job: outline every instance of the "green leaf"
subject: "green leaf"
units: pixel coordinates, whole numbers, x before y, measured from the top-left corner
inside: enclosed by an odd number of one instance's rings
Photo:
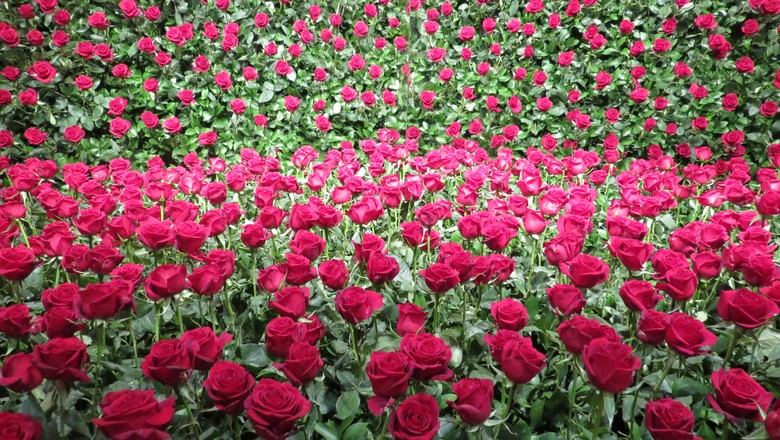
[[[264,87],[262,91],[256,100],[260,103],[270,102],[274,95],[274,94],[273,90],[270,90]]]
[[[361,423],[352,424],[343,432],[342,440],[363,440],[373,438],[373,435],[370,434],[367,423]]]
[[[614,395],[610,393],[603,393],[603,397],[604,403],[603,409],[604,415],[607,421],[607,426],[612,426],[614,418],[615,412],[615,402]]]
[[[251,366],[249,367],[263,368],[267,366],[271,363],[263,346],[258,344],[247,344],[241,346],[239,349],[240,355],[244,365]]]
[[[323,423],[317,423],[313,429],[322,436],[326,440],[338,440],[339,438],[338,433],[332,421],[327,424]]]
[[[342,420],[355,415],[359,409],[360,405],[360,397],[357,391],[352,390],[346,392],[339,397],[336,403],[336,417]]]

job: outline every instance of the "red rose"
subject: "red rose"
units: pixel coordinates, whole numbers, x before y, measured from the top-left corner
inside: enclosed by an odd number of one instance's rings
[[[482,424],[489,418],[492,411],[492,403],[494,392],[494,384],[492,380],[488,379],[465,378],[453,384],[452,387],[453,391],[457,397],[457,403],[449,400],[445,403],[455,409],[463,422],[470,426],[474,426]]]
[[[206,296],[213,295],[220,291],[224,286],[227,277],[223,274],[223,270],[218,264],[210,263],[194,269],[187,277],[187,287],[198,294]]]
[[[323,284],[329,288],[335,290],[343,288],[349,276],[349,273],[346,264],[343,260],[334,259],[332,260],[328,260],[321,263],[318,268],[319,277]]]
[[[576,354],[581,354],[585,346],[595,339],[603,338],[613,342],[619,343],[621,339],[613,328],[596,320],[577,315],[561,323],[557,328],[557,332],[568,352]]]
[[[767,414],[765,420],[764,425],[766,430],[769,435],[771,440],[776,440],[780,439],[780,404],[780,400],[775,403],[773,410]]]
[[[317,347],[311,345],[305,341],[300,341],[292,344],[289,349],[287,359],[282,363],[274,363],[273,366],[281,371],[290,381],[294,386],[301,386],[315,379],[324,364]]]
[[[663,398],[659,400],[647,402],[646,407],[645,424],[653,439],[656,440],[695,440],[698,438],[692,433],[695,421],[693,412],[685,405],[671,398]]]
[[[82,323],[78,323],[79,318],[72,306],[57,306],[47,310],[42,317],[41,326],[48,338],[68,338],[73,336],[77,331],[86,331],[86,325]]]
[[[311,261],[316,260],[326,247],[326,243],[324,239],[318,235],[304,229],[301,229],[296,231],[294,238],[290,242],[290,249],[294,252],[305,257]]]
[[[443,294],[455,287],[460,281],[459,273],[448,265],[441,263],[434,263],[426,269],[419,271],[429,289],[436,294]]]
[[[285,269],[280,265],[274,265],[258,271],[257,282],[261,290],[270,293],[278,290],[285,278]]]
[[[747,329],[754,329],[762,326],[780,313],[780,308],[773,302],[761,294],[755,292],[745,288],[741,288],[736,290],[724,290],[720,292],[720,297],[717,306],[717,311],[720,317],[725,321],[732,322],[738,326]]]
[[[608,246],[610,253],[613,257],[618,258],[622,264],[632,271],[637,271],[641,270],[643,266],[650,258],[655,247],[651,244],[642,242],[635,239],[612,236],[610,240]]]
[[[0,413],[0,437],[12,440],[40,440],[43,432],[43,428],[41,424],[38,420],[27,414],[19,413],[19,414],[2,411]]]
[[[165,298],[171,297],[183,291],[186,286],[187,267],[183,265],[177,265],[165,264],[153,269],[149,275],[144,281],[144,287],[148,297],[153,301],[159,301]]]
[[[670,319],[665,313],[650,309],[646,309],[642,313],[641,317],[638,323],[638,330],[637,335],[638,339],[647,344],[656,345],[664,341],[667,329]]]
[[[217,336],[210,327],[202,327],[196,329],[190,330],[181,335],[181,339],[182,343],[191,345],[194,357],[194,369],[201,371],[210,369],[216,362],[220,360],[223,354],[224,346],[232,340],[233,336],[225,331],[221,335]]]
[[[74,297],[74,308],[78,316],[87,319],[106,319],[114,317],[117,313],[127,310],[135,311],[136,306],[133,294],[135,286],[130,282],[120,279],[115,279],[108,282],[95,284],[88,284],[78,295]]]
[[[47,61],[36,61],[32,66],[28,68],[27,73],[32,77],[43,83],[49,83],[53,80],[57,73],[56,69]]]
[[[383,304],[383,298],[379,293],[361,288],[362,287],[353,286],[339,291],[335,299],[336,309],[347,322],[351,324],[356,324],[369,318],[375,312],[381,308]]]
[[[714,334],[707,330],[704,324],[695,318],[680,312],[675,312],[669,316],[669,324],[666,330],[665,337],[667,344],[678,353],[687,356],[696,356],[710,352],[706,350],[702,350],[702,347],[714,345],[718,338]]]
[[[424,333],[418,334],[411,333],[404,335],[400,345],[401,352],[407,355],[414,363],[414,370],[413,375],[415,379],[422,380],[440,380],[447,381],[453,378],[455,374],[447,367],[452,357],[451,349],[443,340],[433,335]]]
[[[42,383],[43,377],[40,372],[33,364],[31,354],[23,353],[16,353],[4,359],[2,368],[0,370],[0,385],[9,389],[17,393],[25,393],[37,387]],[[3,432],[0,428],[0,438]]]
[[[620,393],[630,386],[634,378],[634,371],[641,369],[641,362],[638,357],[632,355],[633,350],[630,345],[615,342],[605,338],[599,338],[592,341],[583,348],[582,359],[590,381],[596,388],[609,393]]]
[[[311,408],[311,403],[302,395],[300,391],[288,383],[282,383],[269,378],[261,378],[245,401],[247,415],[256,433],[262,438],[268,440],[283,440],[294,433],[296,423],[308,413]]]
[[[435,99],[435,93],[431,91],[424,91],[420,93],[420,98],[423,108],[430,111],[433,107]]]
[[[29,307],[24,304],[16,304],[8,307],[0,307],[0,333],[4,334],[8,337],[19,338],[30,333],[32,329],[32,316]]]
[[[173,228],[176,249],[184,253],[193,253],[200,249],[210,234],[208,228],[193,221],[182,222],[176,223]]]
[[[560,265],[561,272],[568,276],[574,285],[579,287],[589,288],[604,282],[609,278],[610,271],[608,265],[600,259],[594,256],[587,254],[579,254],[571,260],[567,262],[562,262]]]
[[[369,399],[368,405],[373,414],[381,415],[387,405],[392,404],[392,400],[405,394],[408,388],[410,379],[414,371],[414,362],[402,352],[384,352],[374,351],[366,367],[366,372],[371,384],[375,396]]]
[[[124,134],[128,132],[132,126],[131,122],[120,117],[116,117],[110,121],[109,126],[109,131],[113,136],[121,138]]]
[[[39,370],[44,378],[52,380],[61,380],[67,382],[73,382],[77,381],[89,383],[91,380],[82,369],[88,361],[87,347],[82,341],[75,337],[69,338],[55,338],[50,340],[45,344],[36,345],[33,350],[33,356],[32,360],[33,366]]]
[[[296,319],[302,317],[306,312],[309,302],[310,293],[308,288],[303,288],[296,286],[288,286],[274,293],[274,300],[269,302],[269,306],[274,309],[282,316],[287,316]]]
[[[184,342],[179,339],[169,339],[160,341],[154,344],[151,349],[149,354],[143,360],[141,366],[143,373],[146,377],[167,386],[178,386],[187,381],[191,375],[194,365],[194,350],[195,348],[191,342]]]
[[[424,326],[426,317],[426,312],[418,305],[411,303],[404,303],[400,304],[397,304],[399,315],[396,326],[396,332],[402,337],[408,334],[416,334],[424,330]]]
[[[504,329],[518,331],[527,325],[529,318],[525,307],[517,300],[510,298],[506,298],[492,303],[490,308],[491,314],[496,324],[500,329]]]
[[[306,327],[300,325],[288,317],[280,317],[272,319],[267,325],[265,337],[266,349],[271,356],[283,358],[287,357],[292,344],[306,339]]]
[[[427,394],[419,393],[411,397],[405,399],[391,415],[388,424],[388,430],[396,439],[403,440],[430,440],[435,437],[440,427],[439,416],[439,408],[436,399]]]
[[[666,272],[665,277],[666,283],[657,282],[656,288],[666,292],[675,301],[686,301],[693,297],[696,291],[698,284],[698,278],[694,272],[687,268],[687,261],[686,267],[673,269]]]
[[[720,256],[712,252],[708,252],[704,252],[691,254],[690,258],[693,264],[694,273],[701,279],[712,279],[720,275],[722,268],[722,260]]]
[[[522,337],[516,340],[511,340],[505,344],[501,351],[501,368],[509,380],[516,384],[524,384],[530,382],[533,378],[537,376],[546,365],[546,356],[534,348],[529,338]]]
[[[149,440],[164,440],[171,437],[165,431],[172,421],[175,410],[174,398],[170,397],[161,402],[154,398],[154,390],[122,390],[106,394],[100,404],[103,417],[91,419],[97,428],[108,438],[112,440],[119,440],[135,438],[143,438]]]
[[[400,267],[397,260],[394,257],[388,256],[380,252],[374,252],[370,254],[366,267],[367,276],[370,281],[375,284],[381,284],[392,280],[397,276],[400,271]]]
[[[625,282],[620,289],[619,294],[625,305],[631,310],[640,312],[649,309],[653,309],[659,301],[663,300],[663,296],[659,294],[651,283],[647,281],[635,279],[632,279]]]
[[[159,221],[150,220],[145,222],[139,226],[136,230],[137,237],[140,242],[153,250],[159,250],[172,245],[175,243],[175,236],[171,227],[172,223],[168,221],[159,222]]]
[[[547,296],[554,314],[558,315],[567,316],[580,313],[586,304],[586,300],[581,290],[573,285],[563,284],[557,284],[552,287],[546,289]]]
[[[28,277],[39,264],[36,260],[36,255],[30,248],[22,246],[10,247],[0,249],[0,275],[10,281],[20,281]]]
[[[202,385],[218,409],[224,413],[230,415],[237,415],[243,412],[245,399],[249,396],[255,383],[255,379],[245,368],[238,364],[224,360],[215,363],[209,371],[209,375]]]
[[[725,415],[730,422],[738,424],[742,418],[756,421],[761,421],[763,413],[767,413],[774,396],[761,386],[756,380],[743,370],[738,368],[733,368],[728,370],[720,369],[712,373],[712,381],[716,391],[716,396],[708,394],[707,398],[715,411]]]

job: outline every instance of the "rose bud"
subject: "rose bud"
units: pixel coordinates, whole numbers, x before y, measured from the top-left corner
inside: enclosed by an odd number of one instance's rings
[[[0,425],[2,430],[0,432],[5,438],[5,433],[9,433],[9,439],[32,440],[40,440],[43,432],[42,424],[36,419],[28,414],[20,413],[18,414],[4,411],[0,411]]]
[[[319,277],[323,284],[330,289],[337,290],[343,288],[347,281],[349,274],[346,263],[342,260],[338,259],[333,259],[324,261],[319,265],[318,270]]]
[[[287,316],[294,319],[302,317],[305,313],[309,303],[310,292],[308,288],[303,288],[295,286],[288,286],[274,293],[274,301],[269,301],[269,306],[274,309],[282,316]]]
[[[474,426],[482,424],[489,418],[492,411],[492,403],[494,392],[494,384],[492,380],[488,379],[465,378],[453,384],[452,387],[453,391],[457,397],[457,402],[447,400],[446,403],[456,411],[464,423],[470,426]]]
[[[741,288],[736,290],[724,290],[720,292],[720,297],[717,306],[717,311],[720,317],[725,321],[732,322],[738,326],[745,329],[754,329],[763,326],[780,313],[780,309],[774,302],[762,295],[745,288]]]
[[[399,352],[384,352],[374,351],[365,369],[375,395],[369,399],[368,406],[372,413],[377,416],[381,415],[386,407],[393,404],[393,399],[400,397],[406,393],[409,385],[409,381],[414,371],[414,363],[406,354]]]
[[[35,388],[42,383],[43,377],[38,369],[32,364],[32,355],[25,353],[16,353],[4,359],[2,368],[0,368],[0,385],[9,389],[17,393],[25,393]]]
[[[400,271],[400,266],[395,258],[379,252],[375,252],[370,255],[366,266],[367,276],[370,281],[375,284],[381,284],[392,280],[397,276]]]
[[[397,304],[399,315],[396,325],[396,332],[402,337],[407,334],[416,334],[424,330],[424,326],[426,317],[426,312],[418,305],[411,303],[404,303],[400,304]]]
[[[302,229],[297,231],[294,237],[290,242],[290,248],[293,252],[306,258],[311,261],[316,260],[324,250],[326,246],[325,240],[318,235],[304,229]]]
[[[693,430],[695,421],[693,412],[686,406],[680,402],[670,398],[663,398],[658,400],[647,402],[646,407],[645,424],[653,439],[656,440],[694,440],[698,438],[693,434]]]
[[[240,238],[244,245],[252,249],[259,248],[263,246],[265,242],[272,238],[272,234],[260,223],[251,223],[244,226]]]
[[[258,271],[257,279],[259,288],[264,292],[271,293],[278,290],[285,278],[285,268],[278,264]]]
[[[161,440],[171,437],[165,431],[172,421],[175,410],[174,398],[170,397],[160,402],[155,398],[153,390],[122,390],[106,394],[100,404],[103,415],[99,418],[93,418],[92,422],[109,440],[117,440],[133,438],[137,436],[152,440]]]
[[[669,323],[665,334],[665,338],[668,345],[679,354],[686,356],[696,356],[711,352],[708,350],[702,350],[703,347],[710,346],[717,342],[717,338],[714,334],[707,330],[704,324],[695,318],[680,312],[670,314]]]
[[[625,282],[618,292],[624,303],[629,310],[641,312],[648,309],[652,309],[656,306],[658,302],[664,298],[662,295],[658,294],[653,285],[648,281],[632,279]]]
[[[294,434],[296,422],[307,414],[311,408],[311,403],[303,396],[299,390],[288,383],[282,383],[269,378],[261,378],[245,401],[246,414],[255,431],[263,439],[284,439]]]
[[[653,253],[655,247],[651,244],[642,242],[638,240],[630,238],[617,237],[613,236],[608,243],[608,247],[611,255],[619,260],[627,268],[632,271],[639,271],[650,258]]]
[[[8,247],[0,249],[0,275],[10,281],[20,281],[28,277],[32,272],[40,263],[35,261],[36,257],[32,249],[21,246],[16,247]]]
[[[404,400],[390,416],[388,427],[389,432],[397,439],[432,439],[438,431],[440,426],[439,417],[439,408],[436,399],[427,394],[419,393]]]
[[[74,309],[79,317],[87,319],[108,319],[125,310],[135,311],[136,307],[133,294],[134,287],[130,282],[120,279],[116,279],[105,283],[93,284],[88,284],[74,299]]]
[[[448,265],[441,263],[434,263],[426,269],[419,271],[429,289],[436,294],[443,294],[455,287],[460,281],[459,273]]]
[[[210,263],[202,266],[195,269],[187,276],[186,281],[187,287],[198,295],[208,296],[213,295],[220,291],[224,286],[226,279],[223,273],[223,269],[217,264]]]
[[[42,328],[46,334],[48,338],[68,338],[73,336],[77,332],[86,330],[86,325],[82,323],[78,323],[79,319],[75,311],[72,307],[54,307],[45,312],[40,323]]]
[[[321,368],[324,364],[317,347],[311,345],[305,341],[300,341],[292,344],[289,349],[287,359],[282,363],[274,363],[273,366],[281,371],[290,381],[294,386],[301,386],[313,380],[318,375]]]
[[[581,290],[573,285],[565,284],[557,284],[552,287],[546,289],[547,296],[554,314],[561,316],[567,316],[580,313],[586,304],[586,300]]]
[[[194,365],[194,347],[192,342],[184,342],[178,339],[160,340],[153,345],[149,353],[142,362],[141,367],[144,375],[148,378],[168,386],[178,386],[187,381],[191,375]]]
[[[773,410],[767,414],[764,422],[764,426],[766,430],[769,435],[771,440],[776,440],[780,439],[780,399],[775,404]]]
[[[224,346],[232,340],[233,336],[225,331],[218,337],[210,327],[201,327],[201,328],[190,330],[184,333],[180,338],[183,343],[191,343],[193,348],[194,356],[194,368],[200,371],[207,370],[222,358]]]
[[[218,409],[224,413],[230,415],[237,415],[244,411],[244,402],[250,393],[255,383],[255,379],[245,368],[238,364],[231,362],[222,360],[215,363],[209,371],[209,375],[202,385]]]
[[[136,230],[136,234],[138,239],[141,243],[155,251],[174,245],[176,240],[172,227],[172,223],[169,221],[158,222],[160,221],[149,220],[140,225]]]
[[[643,311],[638,323],[638,329],[637,336],[639,340],[647,344],[657,345],[664,341],[670,318],[665,313],[651,309],[648,309]]]
[[[173,228],[176,249],[181,252],[189,254],[198,251],[205,242],[209,235],[209,231],[207,227],[193,221],[186,221],[184,222],[176,223]]]
[[[492,303],[490,308],[492,317],[497,326],[501,329],[519,331],[528,324],[529,319],[526,308],[517,300],[510,298],[506,298]]]
[[[306,340],[305,327],[301,327],[292,319],[288,317],[273,318],[267,325],[265,337],[266,349],[271,356],[283,358],[287,357],[289,352],[290,347],[293,343]]]
[[[286,262],[283,264],[286,271],[285,281],[289,284],[296,285],[302,285],[312,280],[317,277],[316,269],[310,265],[310,260],[303,256],[291,253],[285,254]]]
[[[695,272],[700,279],[712,279],[720,275],[722,268],[722,260],[720,256],[712,252],[693,253],[690,257],[693,263],[693,268]]]
[[[756,380],[743,370],[738,368],[732,368],[728,370],[722,369],[713,372],[711,378],[716,391],[715,396],[708,394],[707,399],[715,411],[725,415],[728,420],[734,424],[739,424],[742,418],[755,421],[761,421],[762,415],[768,411],[773,399],[773,395],[761,386]]]
[[[44,378],[52,380],[61,380],[65,382],[84,382],[89,383],[91,380],[82,369],[88,361],[87,347],[82,341],[75,337],[69,338],[55,338],[44,344],[36,345],[33,350],[33,355],[32,362],[33,366],[39,370]]]
[[[665,274],[665,283],[660,282],[656,284],[656,288],[665,292],[675,301],[686,301],[693,297],[696,291],[698,284],[698,279],[695,273],[686,267],[684,268],[678,268],[669,270]]]
[[[500,363],[502,358],[504,347],[510,342],[514,341],[523,342],[523,338],[517,331],[505,330],[501,329],[497,331],[495,335],[485,334],[483,339],[489,348],[491,356],[495,362]]]
[[[561,272],[569,277],[575,286],[585,288],[590,288],[604,282],[609,278],[610,272],[609,267],[605,262],[598,258],[588,254],[579,254],[571,260],[560,264],[560,268]]]
[[[339,291],[335,299],[336,308],[344,320],[354,325],[369,318],[375,312],[381,308],[383,304],[383,298],[379,293],[361,288],[362,287],[353,286]]]
[[[448,368],[449,363],[452,357],[451,349],[443,340],[431,334],[422,333],[420,334],[408,334],[403,337],[400,346],[401,352],[405,354],[414,362],[415,366],[413,374],[414,378],[420,380],[439,380],[446,381],[450,380],[454,377],[454,373]]]
[[[634,378],[634,371],[641,369],[641,362],[638,357],[632,355],[633,350],[630,345],[614,342],[605,338],[599,338],[593,340],[583,348],[582,359],[590,381],[596,388],[609,393],[620,393],[630,386]]]
[[[568,351],[575,354],[581,354],[585,346],[589,344],[592,340],[602,338],[612,342],[619,343],[621,339],[613,328],[596,320],[577,315],[561,323],[557,329],[558,334]]]
[[[8,337],[19,338],[30,333],[32,329],[32,316],[29,307],[24,304],[16,304],[8,307],[0,307],[0,332],[4,334]]]
[[[181,292],[185,289],[186,285],[187,267],[183,265],[164,264],[153,269],[144,281],[144,287],[148,298],[153,301],[159,301],[163,299],[171,297]]]
[[[547,357],[533,347],[530,338],[520,338],[522,339],[509,341],[502,349],[501,362],[501,368],[509,380],[516,384],[524,384],[530,382],[546,366],[545,361]]]

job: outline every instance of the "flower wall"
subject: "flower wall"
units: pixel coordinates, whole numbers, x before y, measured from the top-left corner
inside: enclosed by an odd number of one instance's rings
[[[777,103],[780,96],[779,1],[502,1],[258,2],[253,0],[169,3],[37,1],[0,3],[0,178],[0,353],[0,439],[343,439],[588,438],[611,439],[780,439],[780,270],[776,262],[780,193]]]

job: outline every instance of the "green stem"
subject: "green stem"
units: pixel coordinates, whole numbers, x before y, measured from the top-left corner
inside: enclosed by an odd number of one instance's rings
[[[198,436],[200,435],[201,431],[199,424],[191,409],[186,401],[183,396],[183,394],[180,389],[177,387],[174,389],[177,396],[184,406],[189,419],[194,431],[195,431]]]
[[[160,341],[160,329],[161,325],[162,309],[161,305],[159,301],[155,302],[154,301],[155,323],[155,331],[154,342]]]
[[[212,297],[210,303],[209,302],[211,320],[212,324],[212,326],[216,331],[217,322],[216,318],[215,305],[215,298]]]
[[[461,322],[464,327],[462,337],[463,335],[463,340],[462,345],[465,350],[466,338],[465,325],[466,321],[468,295],[465,286],[461,286],[462,294],[462,320]]]
[[[106,337],[106,331],[105,327],[106,323],[101,320],[96,322],[98,337],[98,342],[95,375],[95,381],[96,385],[95,390],[95,396],[98,397],[101,390],[101,367]],[[96,403],[99,399],[95,398]]]
[[[434,293],[434,298],[433,321],[433,332],[435,335],[438,331],[439,325],[439,313],[440,295],[436,293]]]
[[[723,366],[726,366],[730,360],[733,353],[735,347],[738,341],[742,334],[742,330],[741,327],[735,326],[735,328],[725,356],[723,360]]]
[[[138,366],[138,358],[137,341],[134,330],[133,325],[132,319],[126,320],[126,325],[129,332],[133,349],[134,356],[133,361],[133,366],[136,367]]]
[[[597,432],[598,428],[600,428],[603,420],[603,397],[600,391],[595,395],[595,400],[592,405],[591,411],[592,421],[592,426],[591,431],[595,433]]]
[[[181,311],[181,303],[179,298],[174,297],[171,302],[175,307],[176,308],[177,318],[179,326],[180,331],[180,335],[184,333],[184,325],[182,316]]]
[[[362,368],[362,362],[359,350],[358,349],[357,339],[355,330],[355,326],[350,324],[349,326],[350,332],[350,337],[355,358],[356,363],[357,362],[358,366]]]
[[[654,387],[651,394],[651,399],[654,399],[657,392],[660,388],[663,382],[667,376],[675,360],[676,354],[672,352],[670,348],[667,348],[667,357],[668,359],[666,363],[665,367],[659,380]]]

